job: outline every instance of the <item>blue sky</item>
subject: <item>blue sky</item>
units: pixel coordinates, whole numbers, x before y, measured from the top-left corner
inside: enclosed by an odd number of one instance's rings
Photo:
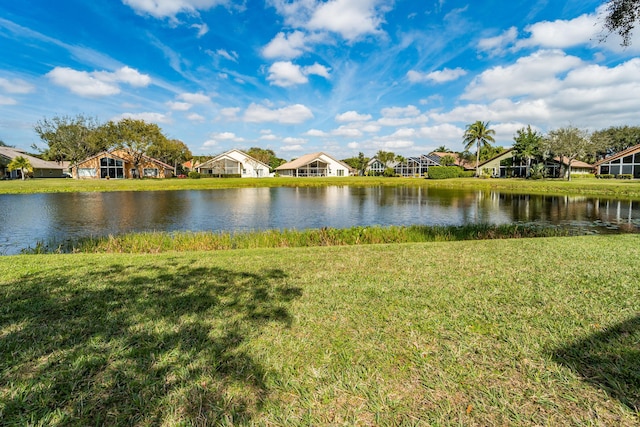
[[[640,125],[640,40],[637,33],[630,48],[623,49],[616,35],[600,43],[602,0],[575,0],[475,0],[117,0],[90,2],[83,0],[26,0],[0,3],[0,140],[23,149],[41,143],[32,126],[43,117],[83,114],[105,121],[131,117],[157,123],[169,137],[183,140],[195,154],[217,154],[232,148],[264,147],[286,159],[321,150],[340,158],[386,150],[407,156],[428,153],[441,144],[459,151],[465,126],[477,120],[490,121],[499,145],[510,146],[516,130],[530,124],[542,132],[568,125],[594,130],[616,125]]]

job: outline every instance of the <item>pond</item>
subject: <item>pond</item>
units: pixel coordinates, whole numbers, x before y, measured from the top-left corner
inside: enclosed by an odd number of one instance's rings
[[[561,196],[515,195],[497,192],[406,187],[365,187],[333,186],[312,188],[251,188],[193,191],[176,191],[0,195],[0,254],[15,254],[28,247],[34,248],[39,242],[52,246],[68,240],[143,231],[246,231],[270,229],[345,228],[355,226],[384,225],[460,225],[472,223],[500,224],[518,222],[532,222],[585,228],[599,232],[621,229],[640,231],[640,202],[583,197]]]

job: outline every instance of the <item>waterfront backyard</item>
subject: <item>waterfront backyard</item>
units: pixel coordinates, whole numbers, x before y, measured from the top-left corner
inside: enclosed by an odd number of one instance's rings
[[[408,212],[469,212],[461,227],[369,227],[257,233],[250,235],[179,233],[134,234],[88,241],[85,251],[95,253],[0,256],[0,419],[7,425],[637,425],[640,421],[640,244],[639,234],[525,238],[564,235],[544,227],[537,231],[509,222],[496,227],[473,222],[482,206],[508,206],[499,212],[532,215],[532,220],[573,214],[592,223],[591,212],[612,212],[612,218],[637,232],[637,184],[583,180],[583,193],[552,180],[536,184],[541,196],[478,188],[487,185],[529,185],[523,180],[449,180],[450,190],[416,178],[409,186],[389,178],[376,186],[328,187],[324,181],[305,180],[296,196],[314,206],[356,192],[372,203],[371,212],[401,209],[398,200],[410,200]],[[72,209],[92,199],[102,201],[86,211],[103,211],[108,204],[136,213],[141,211],[118,200],[105,204],[98,187],[116,182],[111,180],[66,197],[51,219],[70,209],[75,222],[97,227],[106,219],[92,222]],[[129,200],[155,202],[169,196],[138,191],[153,180],[140,180],[122,194]],[[224,203],[200,202],[205,206],[241,205],[237,212],[250,212],[231,187],[218,194],[199,187],[199,197],[231,193]],[[33,180],[57,193],[66,180]],[[166,186],[198,182],[231,180],[166,180]],[[274,191],[260,186],[248,192],[263,196]],[[416,193],[425,200],[441,199],[437,207],[416,200]],[[30,221],[26,213],[17,213],[17,224]],[[171,207],[181,203],[170,197],[164,204]],[[471,238],[496,240],[445,241]]]
[[[0,290],[3,302],[0,311],[0,416],[6,425],[184,424],[206,425],[635,425],[639,422],[640,304],[640,241],[637,235],[618,235],[385,245],[167,253],[155,255],[107,254],[27,255],[0,257]]]

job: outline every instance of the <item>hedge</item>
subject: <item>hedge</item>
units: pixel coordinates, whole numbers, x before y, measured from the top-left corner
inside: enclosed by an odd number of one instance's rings
[[[463,171],[461,167],[455,166],[431,166],[428,171],[428,177],[431,179],[443,179],[456,178],[460,177]]]

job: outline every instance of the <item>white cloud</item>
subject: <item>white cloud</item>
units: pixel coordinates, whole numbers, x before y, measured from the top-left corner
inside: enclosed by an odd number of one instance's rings
[[[0,95],[0,105],[16,105],[17,103],[18,102],[14,99],[9,97],[7,97]]]
[[[192,106],[192,104],[184,102],[176,102],[170,101],[165,104],[171,109],[177,111],[185,111],[189,110]]]
[[[177,98],[189,103],[194,104],[205,104],[211,102],[210,96],[205,95],[202,93],[183,93],[179,95],[178,94]]]
[[[169,124],[173,122],[171,116],[164,114],[160,113],[148,112],[144,112],[140,113],[124,113],[112,119],[114,121],[118,121],[125,118],[137,120],[142,120],[146,122],[154,123]]]
[[[308,75],[315,74],[329,79],[329,69],[315,62],[312,66],[301,67],[289,61],[279,61],[271,65],[267,79],[274,85],[283,87],[287,87],[299,84],[304,84],[308,82]]]
[[[407,107],[391,107],[382,109],[381,112],[382,116],[386,118],[411,117],[415,117],[420,114],[420,110],[416,107],[412,105],[408,105]]]
[[[253,103],[246,109],[243,117],[243,121],[252,123],[273,122],[287,124],[298,124],[314,117],[313,114],[309,108],[301,104],[296,104],[277,109],[271,109],[267,107]]]
[[[25,81],[21,79],[8,79],[0,77],[0,89],[6,93],[15,94],[25,94],[30,93],[34,91],[34,86]]]
[[[294,31],[293,33],[287,34],[280,32],[263,48],[262,53],[263,57],[270,59],[282,58],[283,59],[292,59],[301,56],[305,50],[305,36],[303,32],[299,31]]]
[[[239,142],[243,142],[246,140],[245,139],[236,135],[235,133],[231,132],[221,132],[219,133],[215,133],[211,134],[211,136],[212,140],[216,140]]]
[[[218,49],[216,52],[217,55],[222,57],[230,61],[238,63],[239,55],[234,51],[229,52],[224,49]]]
[[[481,39],[478,43],[478,48],[480,51],[487,52],[491,55],[497,55],[501,54],[517,40],[518,35],[518,31],[516,27],[511,27],[498,36],[494,37],[487,38]]]
[[[214,147],[218,145],[218,141],[214,140],[208,140],[203,143],[203,148],[208,147]]]
[[[205,35],[209,32],[209,28],[207,24],[205,23],[201,24],[195,24],[191,25],[191,28],[195,28],[198,30],[197,37],[200,38]]]
[[[596,14],[585,15],[569,20],[544,21],[527,26],[524,30],[531,34],[529,38],[518,41],[515,48],[529,47],[533,46],[547,48],[566,48],[586,44],[593,44],[598,38],[600,27]]]
[[[289,145],[281,146],[280,149],[282,151],[288,152],[295,151],[301,151],[305,148],[303,146],[298,144],[299,145]]]
[[[313,30],[326,30],[340,34],[343,38],[352,41],[364,35],[381,33],[380,25],[384,22],[383,15],[391,8],[386,6],[389,3],[381,0],[331,0],[317,5],[310,19],[306,24],[306,27]]]
[[[370,120],[373,117],[369,114],[360,114],[355,111],[348,111],[341,114],[336,115],[335,120],[338,122],[358,122]]]
[[[79,71],[66,67],[56,67],[45,75],[54,83],[59,86],[65,87],[77,95],[89,97],[98,97],[119,94],[121,91],[119,83],[126,83],[132,86],[141,87],[147,86],[151,81],[148,75],[140,74],[138,71],[128,67],[123,67],[114,72],[98,71],[91,72]]]
[[[478,76],[468,85],[462,98],[471,100],[500,98],[526,95],[542,96],[550,94],[558,90],[561,85],[558,75],[580,66],[583,64],[581,58],[570,56],[559,50],[541,50],[528,56],[519,58],[514,65],[504,66],[499,66],[489,69]]]
[[[305,66],[303,69],[304,74],[307,75],[317,75],[328,79],[330,77],[329,75],[329,71],[330,69],[320,64],[316,63],[312,64],[314,65],[309,66]]]
[[[318,137],[327,137],[330,135],[329,134],[321,130],[315,129],[310,129],[309,131],[305,132],[305,135],[309,136]]]
[[[229,4],[229,0],[122,0],[123,3],[133,9],[139,14],[152,16],[156,18],[175,18],[176,14],[183,13],[197,15],[197,10],[207,10],[219,5],[225,5]]]
[[[358,129],[346,126],[340,126],[339,128],[335,129],[330,133],[335,136],[348,137],[360,137],[364,134]]]
[[[301,67],[288,61],[280,61],[282,62],[277,62],[271,65],[269,69],[269,73],[267,80],[271,81],[273,85],[284,87],[287,87],[299,84],[303,84],[308,82],[308,78],[303,74]]]
[[[414,83],[425,82],[443,83],[455,80],[467,74],[467,72],[461,68],[457,67],[459,68],[453,69],[445,68],[441,70],[434,71],[430,73],[422,73],[411,70],[406,74],[410,82]]]
[[[351,149],[355,149],[359,148],[360,144],[357,142],[351,142],[347,144],[347,147]]]
[[[224,108],[220,110],[220,115],[217,120],[221,120],[232,121],[238,120],[237,114],[241,111],[241,108],[237,107],[227,107],[229,108]]]
[[[464,134],[464,129],[448,123],[438,125],[423,127],[418,130],[418,136],[438,143],[452,141],[461,141]]]
[[[272,134],[266,134],[264,135],[263,135],[258,139],[263,140],[270,141],[277,140],[278,138],[276,135]]]
[[[291,145],[296,145],[305,144],[307,141],[308,140],[301,138],[287,137],[282,140],[284,144]]]
[[[198,122],[203,122],[205,121],[205,117],[199,114],[195,113],[190,113],[192,114],[187,115],[187,119],[191,121]]]

